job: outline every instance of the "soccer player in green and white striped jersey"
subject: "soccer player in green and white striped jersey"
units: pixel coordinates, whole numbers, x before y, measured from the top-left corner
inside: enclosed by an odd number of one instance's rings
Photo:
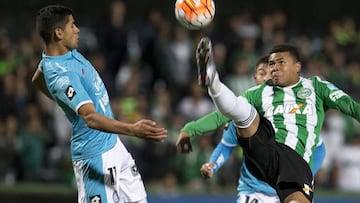
[[[219,119],[224,121],[231,119],[236,124],[239,144],[243,147],[246,164],[253,175],[275,188],[282,202],[311,202],[313,198],[313,178],[310,168],[313,158],[313,152],[318,142],[325,114],[328,109],[336,109],[360,121],[360,106],[348,95],[329,82],[320,80],[318,77],[304,78],[300,76],[301,64],[298,50],[294,46],[285,44],[274,46],[269,55],[269,64],[272,75],[272,81],[248,90],[243,96],[236,97],[220,80],[213,62],[210,38],[203,38],[198,45],[197,56],[199,80],[203,86],[208,87],[209,93],[217,107],[224,117]]]

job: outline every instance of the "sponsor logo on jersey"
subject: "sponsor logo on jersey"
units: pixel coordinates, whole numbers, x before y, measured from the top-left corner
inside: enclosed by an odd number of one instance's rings
[[[100,91],[102,89],[103,85],[103,83],[99,75],[97,73],[96,78],[94,82],[94,88],[97,90],[95,91]]]
[[[76,92],[72,86],[71,85],[67,87],[65,92],[67,97],[70,99],[68,100],[72,100],[75,95],[76,95]]]
[[[334,102],[338,99],[341,98],[341,97],[346,95],[346,93],[345,93],[341,90],[337,90],[339,91],[336,91],[332,93],[329,95],[330,99]]]
[[[298,90],[297,97],[298,97],[302,99],[304,99],[308,97],[312,94],[312,91],[308,88],[302,88],[299,92]]]
[[[132,175],[135,176],[139,175],[139,172],[137,167],[135,166],[137,165],[133,165],[131,168]]]
[[[265,114],[265,118],[266,117],[278,114],[300,114],[313,115],[315,107],[313,105],[300,103],[301,104],[289,104],[273,106],[266,110]]]
[[[93,195],[95,196],[90,196],[90,203],[101,203],[102,201],[101,200],[101,196],[99,195]]]

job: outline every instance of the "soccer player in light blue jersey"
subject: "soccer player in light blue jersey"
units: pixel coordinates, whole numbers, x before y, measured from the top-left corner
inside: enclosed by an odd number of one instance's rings
[[[251,202],[264,203],[279,203],[280,201],[274,188],[273,188],[265,182],[260,180],[253,176],[246,166],[245,162],[243,160],[240,172],[240,176],[237,189],[238,193],[237,203],[247,203]],[[230,122],[224,130],[221,141],[218,144],[211,155],[209,162],[202,165],[201,170],[202,175],[206,178],[210,178],[223,166],[230,156],[232,152],[239,144],[236,137],[236,129],[232,121]],[[213,121],[216,120],[215,114],[211,113],[198,120],[187,123],[181,131],[178,141],[205,134],[206,133],[217,128]],[[268,57],[265,56],[258,59],[255,68],[254,78],[257,85],[259,85],[271,78],[270,70],[268,66]],[[318,170],[325,157],[325,146],[321,139],[314,153],[314,164],[312,168],[313,174]]]
[[[114,119],[107,91],[102,80],[90,62],[81,54],[77,50],[80,30],[75,24],[72,9],[59,5],[51,5],[43,8],[38,12],[36,22],[37,31],[45,42],[45,49],[38,67],[34,74],[32,81],[42,92],[59,105],[72,125],[71,148],[72,161],[77,184],[79,203],[101,202],[103,203],[128,202],[147,203],[146,192],[141,177],[138,171],[134,160],[119,138],[119,134],[127,135],[157,141],[163,141],[167,136],[167,129],[156,127],[156,123],[151,120],[144,119],[134,123],[125,123]]]

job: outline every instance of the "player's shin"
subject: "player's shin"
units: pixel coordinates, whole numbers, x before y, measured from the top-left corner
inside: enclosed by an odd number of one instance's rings
[[[256,111],[253,106],[251,106],[245,98],[241,96],[237,97],[235,95],[232,91],[218,80],[220,84],[219,85],[216,90],[213,87],[217,83],[213,83],[212,87],[209,86],[209,92],[216,106],[221,113],[235,121],[235,124],[240,128],[245,128],[249,126],[256,116]]]

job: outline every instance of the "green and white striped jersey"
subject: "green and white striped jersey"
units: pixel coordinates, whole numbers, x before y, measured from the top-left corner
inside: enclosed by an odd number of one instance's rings
[[[324,81],[317,77],[313,77],[308,79],[304,78],[300,78],[299,82],[293,86],[285,87],[270,86],[265,83],[261,85],[252,88],[245,92],[243,96],[255,107],[260,115],[268,119],[273,125],[275,132],[275,138],[277,142],[285,144],[293,149],[299,154],[312,166],[312,154],[318,143],[320,138],[320,132],[324,121],[326,109],[336,109],[360,121],[360,105],[349,96],[330,82]]]

